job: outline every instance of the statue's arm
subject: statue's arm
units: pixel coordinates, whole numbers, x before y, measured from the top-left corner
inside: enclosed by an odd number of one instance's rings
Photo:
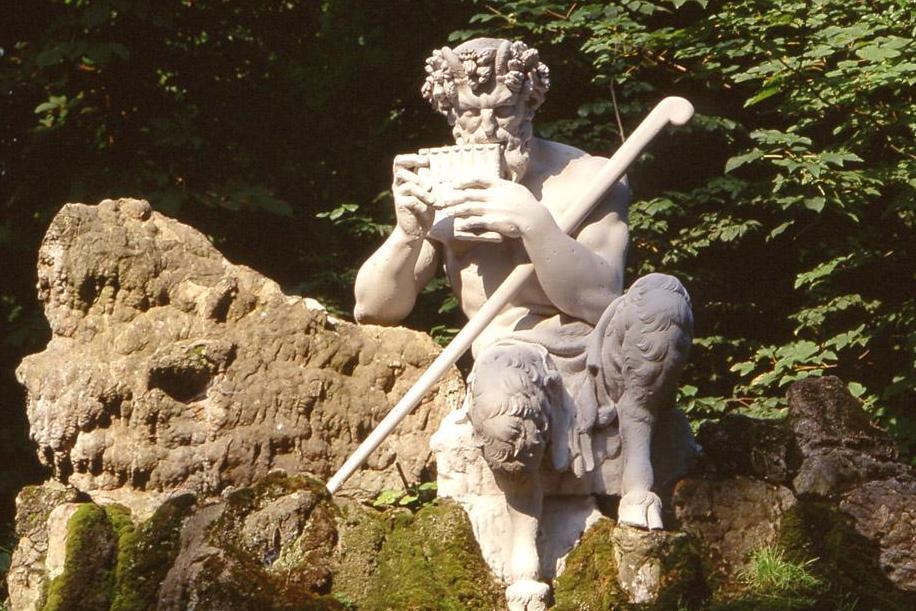
[[[551,217],[537,226],[535,230],[522,235],[522,240],[534,266],[539,282],[550,300],[557,308],[575,318],[596,324],[607,307],[623,290],[623,276],[628,239],[627,210],[630,196],[627,186],[617,183],[586,219],[574,237],[565,234]]]
[[[408,235],[398,225],[385,242],[361,267],[357,275],[354,288],[356,300],[354,315],[357,322],[388,325],[397,324],[409,314],[419,293],[433,277],[438,266],[438,255],[436,247],[428,239]]]
[[[599,202],[574,236],[569,236],[562,231],[552,213],[528,188],[517,182],[480,176],[454,183],[453,191],[439,198],[445,214],[455,217],[455,229],[495,231],[511,238],[520,238],[534,266],[537,277],[547,296],[558,309],[575,318],[596,324],[611,301],[622,293],[624,261],[628,236],[626,220],[629,195],[627,187],[619,183]],[[567,206],[607,161],[597,157],[586,157],[552,183],[549,194],[545,191],[544,197],[554,201],[564,200]]]

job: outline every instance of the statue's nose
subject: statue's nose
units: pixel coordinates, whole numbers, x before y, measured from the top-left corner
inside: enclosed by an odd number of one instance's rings
[[[480,128],[487,137],[491,139],[495,137],[497,129],[497,124],[492,109],[482,109],[480,116],[481,123]]]

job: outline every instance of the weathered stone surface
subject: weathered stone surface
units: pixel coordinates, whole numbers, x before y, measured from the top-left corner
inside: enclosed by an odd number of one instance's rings
[[[66,515],[64,549],[44,572],[36,572],[30,589],[11,581],[11,603],[14,609],[62,610],[67,609],[193,609],[219,611],[230,609],[337,609],[343,606],[327,594],[331,588],[331,562],[337,538],[336,520],[338,513],[321,482],[272,474],[253,487],[237,490],[218,500],[201,500],[190,494],[176,496],[160,505],[150,518],[140,521],[121,505],[99,505],[90,501],[62,503],[49,512],[33,503],[22,503],[19,521],[32,524],[32,541],[52,539],[57,525],[54,514]],[[57,483],[31,489],[26,498],[49,498],[59,494]]]
[[[325,597],[331,586],[331,557],[337,541],[336,519],[337,511],[319,482],[273,474],[252,487],[234,491],[223,500],[201,506],[183,523],[178,551],[156,595],[157,609],[165,610],[198,609],[252,609],[301,607],[307,603],[323,608],[334,608],[335,604]]]
[[[775,545],[782,515],[796,503],[795,495],[787,488],[743,477],[718,480],[684,479],[675,488],[673,501],[676,516],[682,530],[694,536],[700,543],[710,571],[726,578],[734,577],[745,565],[752,550]]]
[[[867,537],[858,532],[853,518],[829,500],[811,497],[802,499],[784,515],[781,521],[777,549],[785,552],[787,557],[797,563],[804,563],[822,582],[819,608],[841,608],[856,600],[856,609],[916,609],[916,592],[906,590],[891,580],[887,570],[882,568],[882,549],[878,541]]]
[[[694,601],[703,590],[699,556],[693,547],[690,537],[682,532],[658,531],[645,531],[619,524],[612,536],[612,541],[617,568],[618,583],[626,594],[630,603],[686,604],[692,597]]]
[[[326,478],[337,468],[439,352],[429,336],[401,328],[361,327],[329,317],[315,301],[284,295],[275,283],[246,267],[229,264],[201,233],[153,211],[145,200],[121,199],[92,206],[68,203],[53,220],[40,250],[38,290],[54,335],[44,352],[26,358],[16,373],[28,390],[28,417],[42,460],[54,468],[55,477],[85,492],[107,494],[117,490],[218,492],[228,486],[248,486],[276,468]],[[407,419],[351,481],[349,492],[366,496],[401,483],[393,467],[396,459],[409,477],[417,479],[429,463],[428,438],[445,412],[459,402],[463,384],[456,371]]]
[[[900,478],[869,482],[846,494],[840,504],[840,509],[853,518],[856,531],[874,543],[879,550],[879,559],[881,567],[891,581],[900,588],[916,593],[916,480]]]
[[[353,602],[359,610],[381,611],[392,609],[504,609],[503,587],[490,574],[473,535],[470,522],[459,504],[449,501],[438,501],[413,514],[403,509],[381,513],[354,505],[345,506],[340,531],[340,541],[335,559],[334,591],[341,599]]]
[[[606,518],[599,521],[585,533],[579,546],[568,555],[566,571],[555,581],[555,609],[564,610],[641,608],[668,609],[698,603],[705,595],[699,555],[691,538],[683,532],[647,531],[620,524]]]
[[[836,376],[804,380],[790,387],[788,395],[790,409],[788,423],[794,437],[800,457],[798,471],[793,480],[796,494],[830,499],[838,503],[838,509],[850,517],[856,532],[870,542],[877,551],[880,567],[895,586],[910,592],[916,591],[916,470],[898,461],[898,449],[886,432],[876,427],[842,382]]]
[[[897,461],[898,451],[893,441],[885,432],[874,425],[857,400],[851,395],[842,381],[834,376],[811,378],[794,383],[788,391],[789,413],[787,422],[795,441],[800,459],[797,473],[792,483],[797,494],[812,494],[826,497],[841,494],[858,484],[873,480],[893,477],[905,471],[906,467]]]
[[[741,476],[759,478],[774,484],[788,484],[791,479],[790,456],[791,438],[782,421],[756,419],[740,415],[727,415],[714,422],[709,421],[702,424],[697,433],[697,440],[703,451],[700,468],[704,476],[714,478]]]
[[[49,579],[48,574],[47,557],[49,553],[49,532],[48,523],[52,513],[59,507],[66,506],[76,501],[79,497],[78,490],[56,482],[50,482],[41,486],[29,486],[22,490],[16,500],[16,532],[18,543],[12,555],[12,559],[7,578],[11,609],[31,609],[42,603]],[[57,551],[62,552],[63,545],[56,543]]]

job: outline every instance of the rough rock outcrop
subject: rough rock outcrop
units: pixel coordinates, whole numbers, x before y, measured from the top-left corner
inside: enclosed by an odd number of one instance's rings
[[[694,539],[684,533],[667,531],[644,531],[603,518],[585,533],[578,547],[567,556],[565,572],[555,581],[555,609],[563,611],[639,608],[675,609],[699,604],[706,595],[699,557]]]
[[[330,500],[320,481],[338,466],[438,352],[428,336],[403,329],[360,327],[333,319],[313,301],[284,295],[276,284],[249,269],[227,263],[200,233],[151,211],[146,201],[124,199],[93,206],[69,204],[55,217],[41,250],[39,289],[54,336],[46,350],[25,360],[17,373],[29,392],[28,415],[41,458],[53,468],[53,481],[21,491],[17,501],[17,544],[8,578],[12,609],[500,608],[503,588],[489,575],[469,520],[458,504],[439,501],[416,511],[368,509],[353,500]],[[798,382],[789,389],[789,416],[782,421],[730,416],[703,425],[696,435],[706,455],[672,493],[669,532],[644,532],[614,523],[614,499],[597,499],[581,515],[588,530],[564,563],[554,560],[556,609],[658,608],[916,608],[916,471],[900,462],[892,440],[872,422],[838,379],[829,377]],[[430,466],[429,438],[445,414],[459,405],[463,384],[454,372],[381,448],[348,489],[359,500],[401,485],[394,461],[416,482]],[[793,580],[771,588],[757,569],[762,557],[806,576],[802,590],[794,591]]]
[[[916,470],[898,461],[898,450],[888,434],[872,424],[856,399],[852,397],[838,378],[828,377],[817,380],[807,380],[794,384],[788,391],[790,409],[788,425],[796,442],[800,463],[792,483],[797,495],[830,501],[837,504],[839,511],[850,518],[852,529],[872,545],[877,552],[881,569],[893,584],[916,594]]]
[[[689,478],[679,481],[674,494],[674,508],[680,527],[701,542],[707,557],[709,571],[725,578],[732,578],[739,573],[754,550],[776,545],[782,516],[797,502],[793,493],[787,488],[744,477],[737,477],[723,481]]]
[[[748,571],[754,551],[777,548],[796,563],[807,563],[822,582],[820,600],[839,605],[845,599],[858,599],[864,608],[907,608],[916,602],[916,470],[899,461],[895,444],[885,432],[875,426],[838,377],[809,378],[792,385],[788,392],[788,417],[781,421],[732,416],[702,425],[697,436],[706,454],[694,473],[677,484],[673,500],[678,526],[695,537],[702,552],[710,585],[724,596],[736,596],[744,587],[739,578]]]
[[[95,205],[67,204],[53,220],[39,252],[38,290],[54,335],[44,352],[26,358],[16,372],[28,391],[28,418],[42,460],[53,467],[55,477],[94,497],[135,505],[159,502],[143,492],[187,491],[202,495],[257,482],[275,468],[327,478],[385,414],[439,351],[429,336],[401,328],[359,326],[331,318],[316,301],[284,295],[277,284],[250,269],[228,263],[201,233],[151,210],[147,201],[120,198]],[[402,484],[394,468],[395,460],[414,481],[430,463],[427,440],[444,413],[459,402],[463,384],[455,370],[369,459],[368,466],[351,480],[349,491],[367,496]]]
[[[184,493],[167,499],[143,520],[120,504],[98,504],[77,495],[75,490],[54,482],[22,491],[18,515],[21,539],[15,567],[10,576],[11,609],[171,610],[195,609],[203,611],[282,609],[339,610],[356,608],[368,610],[442,608],[494,609],[500,605],[503,590],[489,575],[472,534],[469,521],[459,506],[445,501],[429,505],[414,514],[404,509],[384,513],[344,500],[340,505],[330,498],[321,482],[274,472],[250,487],[236,489],[220,497],[204,498]]]

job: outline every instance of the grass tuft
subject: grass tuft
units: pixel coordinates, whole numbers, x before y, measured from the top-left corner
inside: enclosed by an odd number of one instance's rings
[[[794,601],[802,605],[811,600],[811,596],[822,586],[822,581],[809,570],[818,559],[814,558],[803,562],[794,562],[786,558],[782,549],[775,547],[763,547],[753,552],[748,566],[740,572],[739,579],[751,591],[763,598],[782,599],[787,602]]]

